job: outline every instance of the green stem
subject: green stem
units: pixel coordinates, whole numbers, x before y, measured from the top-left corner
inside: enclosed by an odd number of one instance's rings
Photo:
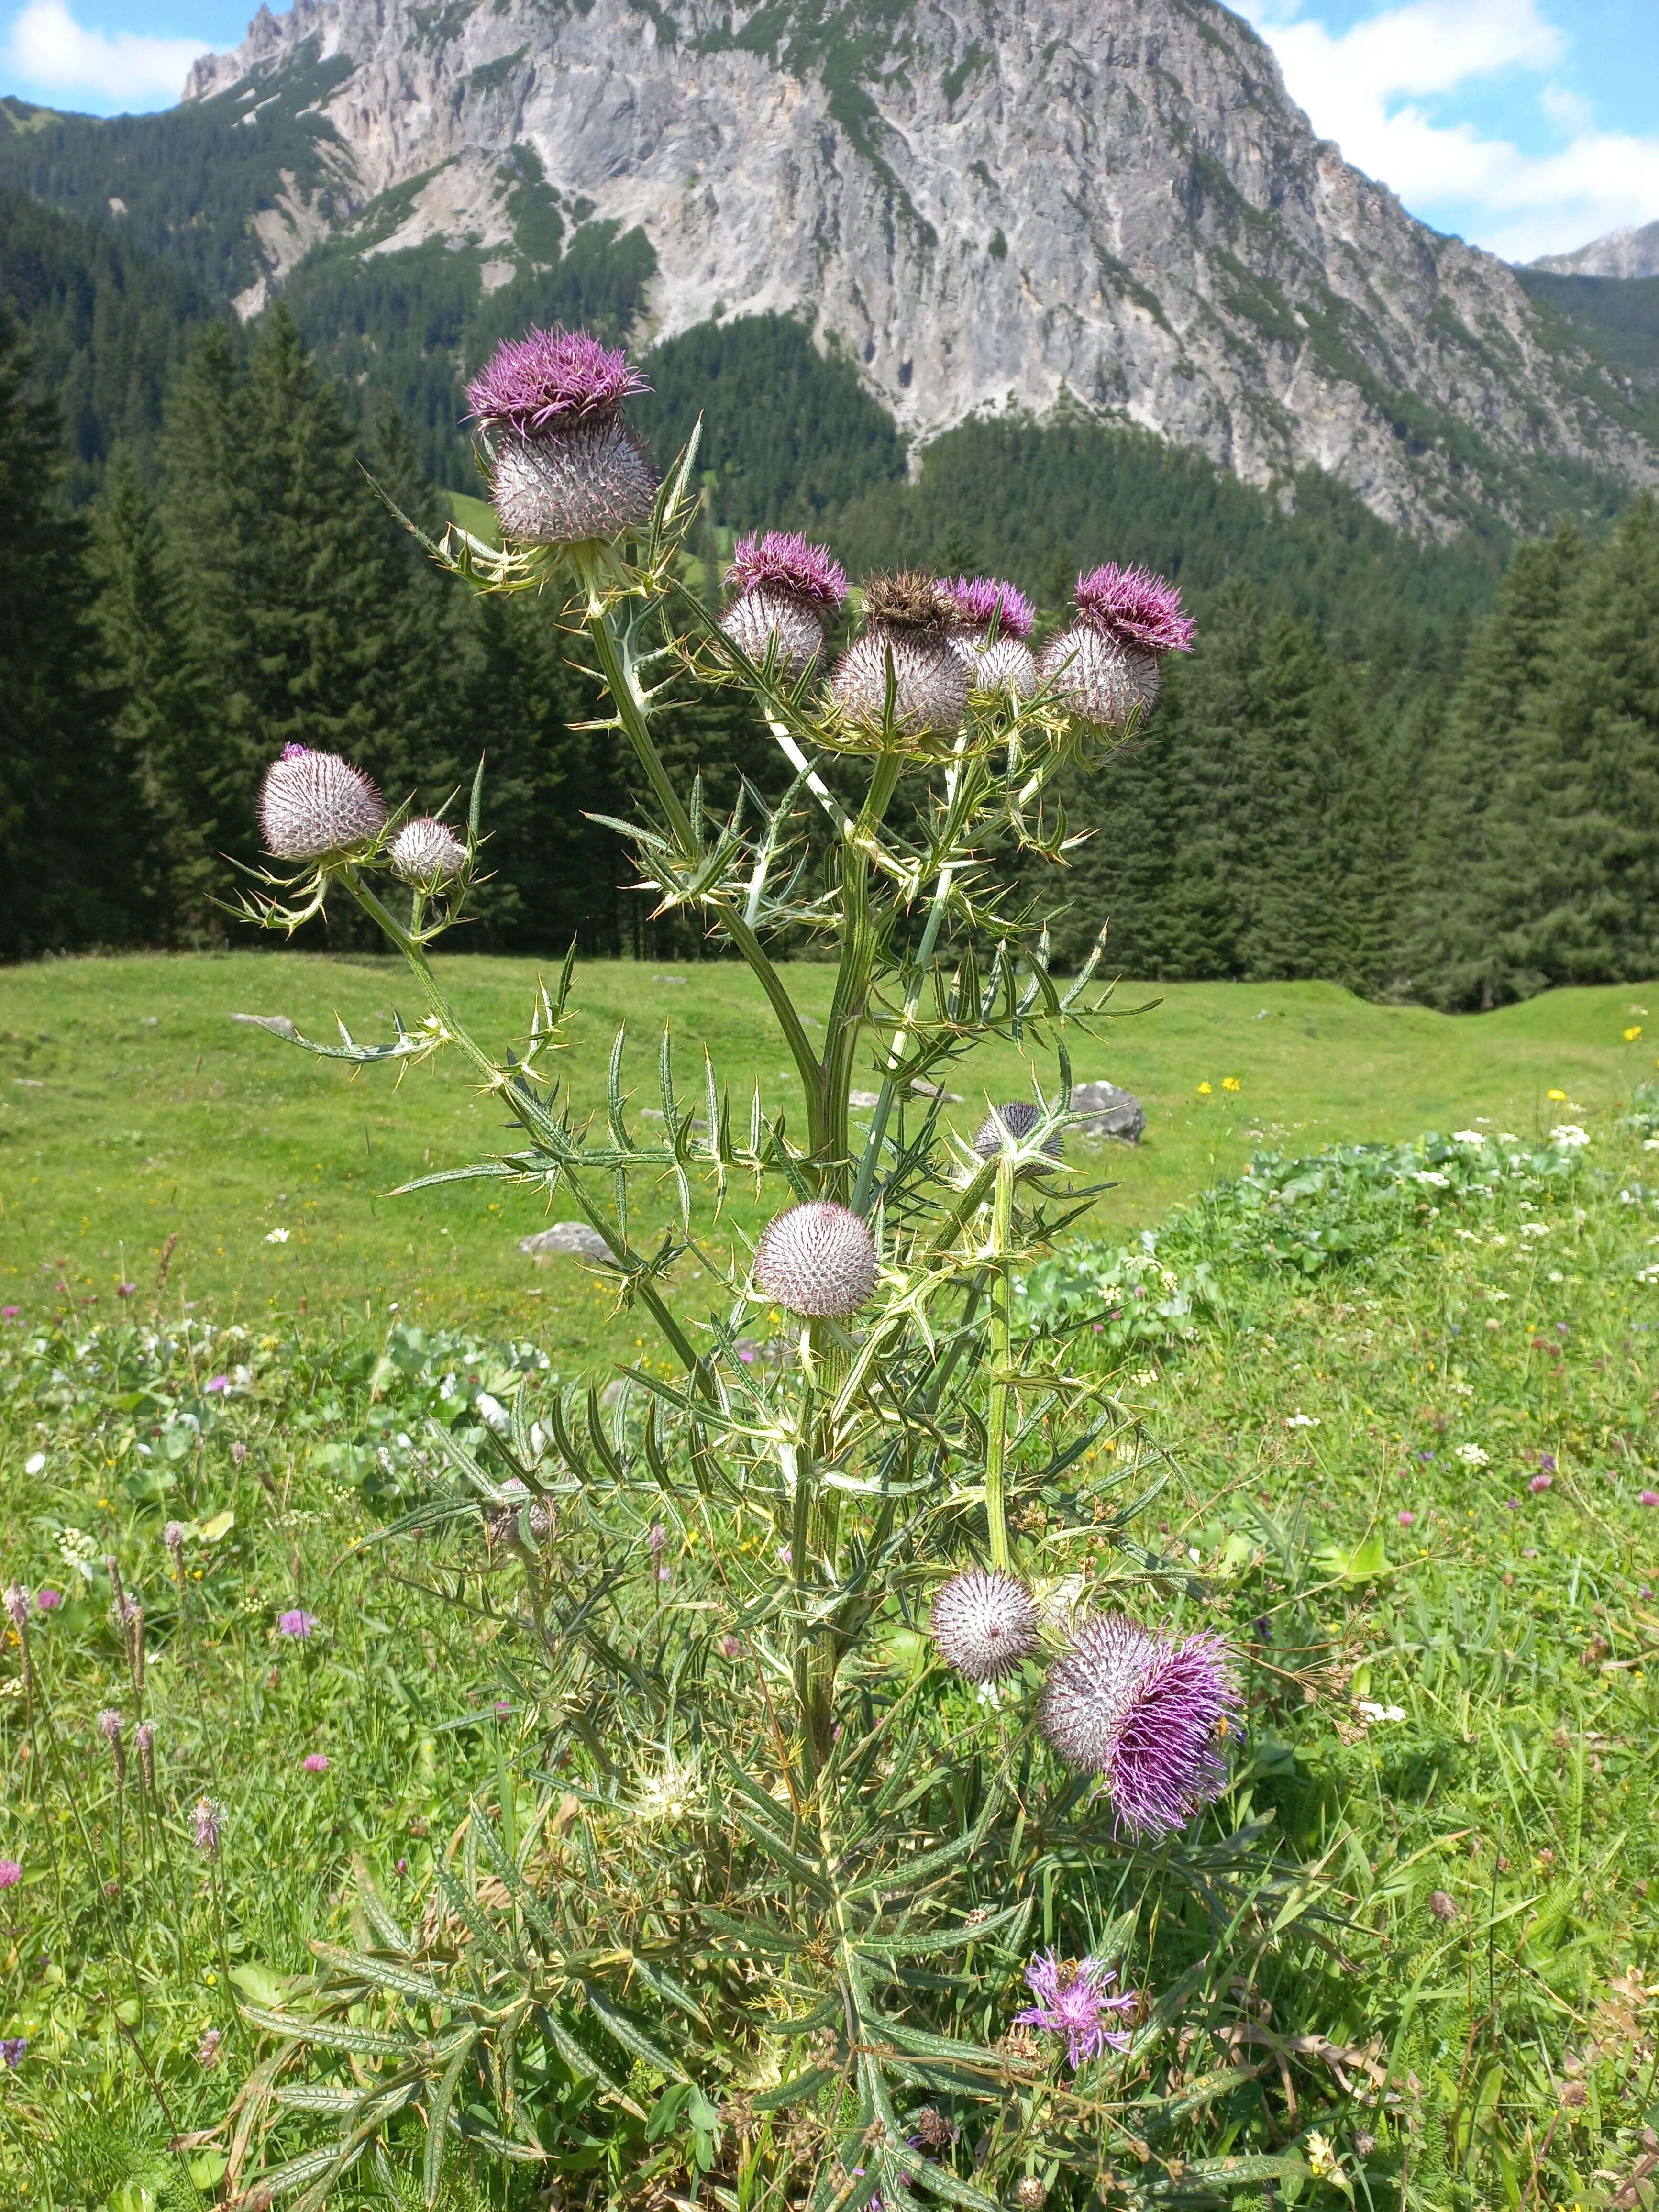
[[[860,815],[842,851],[842,947],[830,1015],[824,1076],[829,1139],[836,1197],[843,1196],[848,1148],[848,1097],[858,1035],[866,1015],[875,948],[869,896],[871,852],[902,772],[902,759],[896,751],[878,755]]]
[[[986,1506],[990,1554],[994,1568],[1012,1570],[1006,1517],[1005,1475],[1012,1348],[1010,1260],[1014,1164],[1006,1153],[998,1162],[993,1209],[993,1277],[990,1326],[993,1366],[989,1400],[986,1474]]]

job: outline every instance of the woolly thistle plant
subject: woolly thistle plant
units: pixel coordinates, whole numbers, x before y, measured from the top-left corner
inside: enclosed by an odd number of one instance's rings
[[[1290,1873],[1218,1816],[1243,1716],[1238,1667],[1191,1622],[1188,1576],[1133,1539],[1134,1434],[1100,1372],[1074,1360],[1070,1334],[1024,1320],[1016,1279],[1097,1194],[1064,1175],[1072,1038],[1113,1016],[1099,947],[1073,979],[1050,975],[1042,928],[987,854],[1018,854],[1024,878],[1069,848],[1049,790],[1067,763],[1100,766],[1099,702],[1066,658],[1044,687],[969,681],[999,641],[1024,644],[1030,609],[1011,586],[954,586],[909,572],[866,585],[860,630],[826,680],[812,672],[845,579],[829,550],[774,534],[738,547],[728,605],[714,616],[678,580],[695,502],[695,437],[660,484],[622,418],[639,379],[615,350],[559,332],[504,348],[471,387],[504,543],[450,528],[428,551],[482,592],[544,593],[583,641],[605,692],[601,723],[635,755],[650,797],[628,836],[659,902],[750,972],[790,1060],[800,1103],[736,1111],[712,1059],[689,1096],[665,1029],[649,1125],[634,1120],[619,1036],[602,1103],[568,1096],[562,1074],[576,988],[574,951],[509,1051],[479,1042],[430,963],[429,944],[467,909],[483,799],[476,782],[465,840],[425,817],[383,835],[379,798],[343,763],[277,763],[264,812],[274,855],[314,865],[248,911],[278,929],[337,895],[354,900],[407,961],[424,1013],[384,1040],[299,1044],[367,1067],[455,1054],[517,1127],[507,1150],[409,1188],[477,1176],[588,1224],[600,1273],[666,1356],[626,1369],[614,1390],[523,1391],[477,1450],[434,1425],[426,1449],[433,1493],[381,1540],[420,1539],[458,1601],[496,1626],[501,1770],[439,1864],[419,1926],[402,1920],[359,1869],[356,1944],[325,1946],[282,2008],[244,2007],[267,2049],[242,2110],[284,2130],[257,2186],[312,2212],[359,2159],[417,2157],[434,2203],[453,2147],[533,2168],[553,2197],[829,2211],[1091,2202],[1102,2172],[1187,2142],[1173,2068],[1293,1906]],[[659,735],[676,703],[706,683],[746,687],[781,755],[772,791],[720,823],[669,772]],[[1096,570],[1066,638],[1151,654],[1186,642],[1174,594]],[[997,1106],[971,1141],[947,1126],[944,1081],[994,1037],[1029,1061],[1032,1097]],[[808,1025],[779,946],[826,933],[836,959],[830,1020]],[[629,1191],[672,1191],[674,1230],[642,1242]],[[751,1244],[724,1210],[734,1186],[756,1192],[767,1227]],[[1300,2172],[1267,2154],[1224,2162],[1228,2179]],[[217,1812],[202,1808],[198,1844],[216,1847]]]
[[[1104,728],[1121,728],[1155,705],[1161,691],[1161,663],[1167,653],[1189,651],[1194,628],[1174,587],[1144,568],[1107,563],[1079,576],[1074,597],[1075,619],[1050,640],[1039,662],[1040,678],[1082,718]]]

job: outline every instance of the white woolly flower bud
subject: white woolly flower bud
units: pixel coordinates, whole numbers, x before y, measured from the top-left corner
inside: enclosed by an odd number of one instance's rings
[[[834,696],[851,721],[868,729],[881,727],[886,702],[889,665],[892,668],[894,724],[902,733],[916,736],[951,733],[960,726],[966,712],[969,687],[967,667],[948,635],[929,636],[873,624],[850,644],[837,664],[831,681]]]
[[[649,520],[659,482],[653,464],[616,411],[581,419],[538,434],[525,434],[500,424],[494,428],[489,445],[491,495],[504,535],[523,544],[567,544],[592,540],[610,541]]]
[[[939,1655],[968,1680],[978,1683],[996,1681],[1013,1672],[1038,1643],[1038,1609],[1029,1589],[1018,1577],[1003,1570],[974,1570],[957,1574],[938,1592],[932,1609],[930,1629]]]
[[[368,776],[338,756],[290,744],[267,771],[258,801],[259,819],[269,851],[280,859],[304,861],[348,853],[371,842],[385,826],[387,813],[379,790]]]
[[[763,1234],[756,1255],[755,1280],[763,1293],[800,1316],[844,1319],[860,1309],[872,1295],[878,1279],[874,1242],[865,1221],[845,1207],[828,1201],[812,1201],[795,1206],[775,1217]]]
[[[1023,637],[1001,635],[988,641],[989,633],[968,631],[959,634],[952,643],[968,669],[971,689],[976,691],[1025,699],[1033,696],[1038,687],[1037,663],[1030,647]]]
[[[389,856],[393,871],[404,880],[423,889],[435,889],[458,874],[466,860],[466,850],[445,824],[432,817],[417,817],[406,823],[392,842]]]
[[[731,603],[720,616],[720,628],[757,665],[763,663],[775,640],[781,667],[792,677],[804,673],[822,652],[824,635],[823,623],[811,604],[795,594],[762,585],[746,591]]]
[[[1082,621],[1054,635],[1044,650],[1037,669],[1043,685],[1053,684],[1059,699],[1088,720],[1104,728],[1121,727],[1138,707],[1150,713],[1162,690],[1159,656]]]

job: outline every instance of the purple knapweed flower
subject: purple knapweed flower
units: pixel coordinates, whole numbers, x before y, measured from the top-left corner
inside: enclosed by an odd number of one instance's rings
[[[1117,1979],[1115,1970],[1089,1956],[1077,1961],[1060,1961],[1051,1951],[1034,1960],[1026,1970],[1025,1982],[1038,2002],[1015,2015],[1016,2024],[1032,2027],[1067,2038],[1067,2060],[1073,2071],[1108,2047],[1121,2052],[1132,2039],[1128,2031],[1107,2026],[1109,2015],[1133,2014],[1139,2008],[1139,1993],[1128,1990],[1112,1995],[1111,1985]]]
[[[387,811],[379,789],[366,775],[337,755],[289,744],[267,771],[258,800],[259,821],[268,850],[277,858],[297,861],[318,860],[355,850],[370,842],[385,827]]]
[[[1059,697],[1087,720],[1106,728],[1121,726],[1137,708],[1150,712],[1161,692],[1161,658],[1168,653],[1190,651],[1195,625],[1182,609],[1179,590],[1146,568],[1107,563],[1079,576],[1075,593],[1076,619],[1049,641],[1039,666],[1042,682],[1053,684]]]
[[[228,1394],[232,1387],[231,1378],[227,1375],[221,1374],[211,1377],[204,1386],[207,1393],[217,1395]]]
[[[20,2067],[26,2055],[27,2045],[27,2038],[0,2039],[0,2058],[9,2070],[15,2070]]]
[[[192,1826],[196,1848],[205,1856],[212,1860],[218,1856],[222,1834],[223,1808],[205,1796],[197,1802],[192,1813]]]
[[[568,331],[556,325],[551,331],[532,327],[522,338],[504,340],[466,391],[471,416],[489,426],[501,425],[525,437],[616,411],[628,398],[650,391],[649,383],[629,364],[623,349],[610,349],[586,332]]]
[[[1241,1698],[1219,1639],[1202,1632],[1179,1643],[1118,1614],[1091,1619],[1075,1630],[1071,1647],[1053,1664],[1039,1704],[1038,1722],[1050,1746],[1068,1765],[1099,1775],[1123,1824],[1136,1832],[1156,1834],[1182,1827],[1225,1785],[1227,1768],[1219,1747],[1236,1728]]]
[[[11,1888],[21,1881],[22,1875],[21,1865],[13,1858],[0,1858],[0,1890]]]
[[[1549,1491],[1553,1486],[1553,1479],[1551,1474],[1540,1472],[1531,1478],[1528,1486],[1529,1492],[1534,1494],[1541,1493]]]
[[[526,544],[556,545],[613,539],[649,518],[659,482],[653,465],[621,419],[623,401],[650,388],[619,349],[608,349],[590,334],[556,328],[503,343],[467,391],[471,412],[485,431],[493,501],[505,536]]]
[[[319,1625],[318,1619],[302,1608],[295,1607],[285,1611],[278,1616],[276,1626],[280,1634],[293,1638],[302,1639],[309,1638]]]
[[[37,1611],[43,1613],[48,1613],[58,1608],[64,1602],[63,1593],[46,1585],[37,1591],[34,1601]]]
[[[307,1773],[319,1774],[327,1771],[331,1763],[326,1755],[320,1752],[313,1752],[306,1756],[302,1763],[303,1770]]]
[[[841,606],[848,592],[846,573],[827,547],[810,542],[801,533],[773,532],[738,538],[724,580],[734,594],[721,615],[720,629],[752,662],[762,663],[772,651],[786,674],[802,675],[823,650],[825,619]]]

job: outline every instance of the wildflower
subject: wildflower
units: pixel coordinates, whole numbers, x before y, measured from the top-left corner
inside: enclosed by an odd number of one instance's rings
[[[269,851],[279,858],[296,861],[316,860],[356,850],[373,841],[386,825],[386,807],[379,790],[368,777],[338,756],[289,743],[267,771],[258,800],[259,820]]]
[[[19,1885],[22,1877],[21,1865],[13,1858],[0,1858],[0,1890],[8,1889]]]
[[[609,349],[586,333],[555,327],[503,343],[467,390],[471,410],[483,432],[493,499],[504,535],[525,544],[564,545],[613,539],[650,518],[659,480],[652,461],[622,420],[625,399],[650,388],[619,349]]]
[[[279,1632],[287,1637],[298,1639],[308,1638],[320,1624],[317,1618],[302,1608],[295,1607],[283,1612],[277,1618],[276,1626]]]
[[[1488,1455],[1480,1444],[1469,1441],[1455,1447],[1454,1456],[1465,1464],[1472,1468],[1485,1467],[1490,1463]]]
[[[956,2126],[933,2106],[925,2106],[915,2115],[911,2145],[935,2154],[950,2147],[957,2139],[958,2131]]]
[[[876,1286],[877,1262],[873,1241],[866,1222],[843,1206],[828,1201],[812,1201],[790,1208],[775,1218],[762,1234],[755,1261],[755,1281],[763,1294],[805,1317],[847,1318],[867,1303]]]
[[[1638,1024],[1625,1028],[1623,1034],[1624,1041],[1628,1043],[1636,1042],[1643,1036],[1642,1025]]]
[[[17,1320],[21,1316],[21,1310],[20,1306],[13,1304],[0,1308],[0,1320],[9,1322]]]
[[[114,1764],[118,1785],[125,1782],[126,1767],[126,1756],[124,1735],[124,1720],[119,1711],[114,1709],[105,1709],[98,1715],[98,1726],[110,1748]]]
[[[142,1778],[146,1788],[153,1793],[155,1787],[155,1766],[154,1760],[155,1728],[153,1723],[143,1722],[136,1728],[134,1735],[135,1747],[138,1755]]]
[[[1549,1473],[1540,1472],[1531,1478],[1527,1487],[1534,1494],[1544,1493],[1552,1488],[1553,1478]]]
[[[1484,1146],[1486,1140],[1484,1133],[1476,1129],[1453,1132],[1453,1141],[1457,1144],[1477,1147]]]
[[[320,1774],[328,1771],[330,1762],[326,1755],[320,1752],[313,1752],[306,1756],[302,1762],[303,1770],[307,1773]]]
[[[21,1633],[27,1626],[29,1611],[29,1601],[27,1594],[20,1584],[13,1583],[5,1589],[3,1601],[5,1610],[15,1628]]]
[[[198,2065],[205,2069],[210,2069],[216,2064],[224,2032],[216,2027],[208,2029],[204,2034],[198,2047],[196,2056]]]
[[[1212,1086],[1207,1080],[1201,1081],[1197,1087],[1197,1096],[1206,1097],[1212,1095]]]
[[[1310,1428],[1321,1425],[1320,1417],[1309,1416],[1298,1409],[1291,1416],[1286,1417],[1285,1425],[1288,1428]]]
[[[1639,1493],[1638,1501],[1640,1505],[1645,1508],[1659,1507],[1659,1491],[1645,1489]]]
[[[1329,2182],[1345,2190],[1349,2189],[1350,2184],[1330,2140],[1317,2130],[1311,2130],[1306,2139],[1306,2150],[1310,2169],[1316,2179]]]
[[[660,1554],[667,1541],[667,1532],[664,1523],[653,1523],[647,1534],[647,1542],[653,1554]]]
[[[404,881],[425,890],[436,890],[459,873],[467,859],[466,849],[445,824],[432,817],[422,817],[408,822],[392,841],[388,855],[393,872]]]
[[[1402,1720],[1406,1717],[1405,1710],[1397,1705],[1385,1706],[1367,1699],[1356,1699],[1356,1709],[1370,1721],[1389,1723]]]
[[[1040,2177],[1028,2173],[1018,2182],[1013,2193],[1015,2203],[1020,2212],[1041,2212],[1048,2194],[1047,2190]]]
[[[635,1810],[641,1822],[672,1824],[685,1820],[697,1810],[698,1771],[695,1762],[684,1763],[670,1757],[659,1772],[642,1778]]]
[[[1122,2052],[1132,2039],[1128,2031],[1107,2027],[1109,2014],[1133,2014],[1139,2008],[1139,1993],[1130,1990],[1111,1994],[1117,1972],[1090,1956],[1077,1961],[1060,1961],[1050,1952],[1034,1960],[1025,1972],[1025,1980],[1037,2003],[1015,2014],[1015,2023],[1066,2037],[1067,2060],[1073,2071],[1108,2047]]]
[[[725,580],[734,594],[720,617],[720,628],[752,662],[762,663],[774,648],[781,670],[791,678],[804,674],[823,650],[825,621],[843,604],[847,591],[846,572],[825,546],[812,544],[799,533],[769,532],[763,536],[753,533],[737,541]]]
[[[1437,1890],[1431,1893],[1428,1899],[1428,1909],[1436,1918],[1443,1922],[1450,1922],[1459,1917],[1459,1909],[1453,1899],[1443,1891]]]
[[[1574,1124],[1563,1124],[1553,1127],[1550,1133],[1552,1141],[1559,1146],[1570,1150],[1580,1149],[1590,1142],[1589,1135],[1581,1126]]]
[[[227,1395],[232,1387],[230,1376],[222,1374],[210,1378],[204,1387],[207,1394]]]
[[[165,1546],[176,1559],[181,1552],[188,1533],[184,1524],[176,1520],[170,1520],[163,1526],[162,1539]]]
[[[831,677],[832,693],[851,724],[873,732],[884,728],[890,677],[893,727],[914,738],[955,732],[966,713],[969,684],[967,667],[953,647],[952,633],[957,623],[957,605],[945,588],[920,571],[909,570],[871,579],[864,592],[865,628],[842,654]]]
[[[994,1108],[977,1130],[973,1139],[974,1151],[983,1161],[994,1159],[1009,1139],[1018,1145],[1031,1134],[1043,1118],[1039,1109],[1029,1102],[1011,1100]],[[1058,1130],[1046,1139],[1042,1148],[1046,1156],[1057,1159],[1062,1155],[1062,1141]]]
[[[1012,585],[994,579],[959,577],[945,587],[956,604],[959,627],[953,640],[954,647],[967,666],[973,690],[1029,699],[1038,688],[1036,661],[1028,641],[1036,619],[1032,604]]]
[[[231,1454],[234,1464],[239,1467],[244,1463],[247,1456],[248,1448],[244,1441],[238,1439],[234,1441],[231,1445]]]
[[[1237,1093],[1242,1091],[1242,1084],[1238,1079],[1230,1076],[1223,1079],[1221,1087],[1224,1092]]]
[[[1558,1088],[1550,1088],[1546,1094],[1550,1103],[1565,1103],[1567,1096],[1565,1091]]]
[[[1513,1512],[1521,1510],[1522,1500],[1516,1497],[1512,1497],[1504,1501],[1504,1510]]]
[[[1133,1830],[1153,1833],[1182,1826],[1224,1786],[1226,1768],[1218,1747],[1231,1730],[1240,1701],[1219,1641],[1203,1632],[1179,1643],[1117,1615],[1094,1617],[1076,1630],[1071,1647],[1052,1667],[1039,1705],[1038,1722],[1050,1746],[1067,1765],[1100,1775],[1122,1820]]]
[[[60,1607],[64,1601],[63,1594],[54,1588],[45,1586],[37,1591],[34,1601],[37,1611],[43,1613],[48,1613]]]
[[[1161,659],[1170,651],[1190,651],[1194,625],[1182,611],[1178,590],[1146,569],[1108,564],[1079,576],[1074,596],[1075,622],[1051,639],[1040,661],[1040,677],[1065,702],[1097,726],[1121,727],[1137,708],[1152,709],[1161,690]]]
[[[994,1682],[1014,1672],[1037,1643],[1038,1612],[1030,1591],[1020,1578],[1003,1570],[971,1570],[958,1574],[943,1586],[933,1601],[930,1626],[933,1641],[942,1658],[971,1682]]]
[[[221,1847],[223,1821],[223,1809],[218,1804],[204,1796],[197,1802],[192,1813],[192,1828],[196,1848],[208,1859],[216,1859]]]
[[[734,1634],[728,1632],[722,1635],[719,1640],[719,1648],[722,1655],[728,1659],[733,1659],[739,1656],[742,1648],[739,1638]]]
[[[1401,1528],[1409,1528],[1414,1525],[1417,1518],[1415,1512],[1409,1509],[1401,1509],[1396,1516],[1398,1523]]]
[[[27,2045],[27,2038],[14,2038],[0,2039],[0,2058],[9,2070],[16,2070],[21,2065],[26,2055]]]
[[[289,1240],[291,1232],[285,1227],[279,1227],[267,1232],[264,1240],[269,1243],[276,1244],[283,1243]]]

